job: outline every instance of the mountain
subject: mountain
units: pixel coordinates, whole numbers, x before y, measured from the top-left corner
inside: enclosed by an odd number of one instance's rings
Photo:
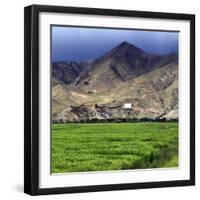
[[[123,42],[100,57],[93,61],[79,62],[59,62],[53,64],[52,75],[53,84],[52,93],[52,108],[53,120],[62,120],[66,121],[83,120],[97,118],[97,119],[114,118],[152,118],[152,119],[164,117],[171,119],[178,119],[178,58],[177,54],[173,53],[166,55],[161,55],[149,54],[137,47],[127,42]],[[127,110],[123,108],[124,103],[131,103],[133,106],[127,117]]]
[[[87,92],[99,93],[103,92],[108,91],[113,88],[114,88],[120,84],[129,80],[137,77],[143,74],[147,73],[156,68],[158,68],[174,61],[177,60],[177,55],[173,54],[166,55],[162,56],[158,55],[150,55],[146,53],[142,50],[135,46],[126,42],[122,43],[93,62],[93,66],[85,73],[84,73],[77,79],[76,84],[79,88],[81,88]]]
[[[92,62],[91,61],[77,62],[73,61],[69,62],[67,61],[64,61],[60,62],[54,62],[52,68],[53,85],[56,85],[60,83],[69,84],[75,79],[81,75],[81,73],[82,73],[90,67]]]

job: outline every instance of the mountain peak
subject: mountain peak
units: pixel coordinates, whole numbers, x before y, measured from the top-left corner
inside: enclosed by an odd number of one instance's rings
[[[136,58],[142,58],[146,57],[147,54],[141,49],[138,47],[126,41],[124,41],[118,45],[100,57],[95,60],[94,63],[97,63],[95,64],[105,61],[107,59],[127,60],[132,60],[132,61]]]
[[[121,43],[113,49],[111,50],[110,55],[115,57],[118,56],[130,55],[132,56],[143,55],[146,53],[143,50],[137,47],[132,44],[131,44],[126,41],[125,41]]]
[[[126,41],[124,41],[117,46],[130,46],[131,44]]]

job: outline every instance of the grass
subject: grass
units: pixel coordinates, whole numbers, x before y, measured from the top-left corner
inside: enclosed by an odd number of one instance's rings
[[[76,172],[91,171],[113,170],[134,169],[169,167],[178,167],[178,123],[164,123],[146,122],[144,123],[123,123],[79,124],[52,124],[52,173]]]

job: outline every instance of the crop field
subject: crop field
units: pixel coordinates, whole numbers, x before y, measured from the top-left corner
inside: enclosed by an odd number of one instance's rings
[[[159,123],[155,122],[140,122],[138,123],[115,123],[67,124],[52,124],[51,171],[53,173],[78,172],[113,170],[137,169],[152,168],[178,167],[178,122],[168,123],[164,122]]]

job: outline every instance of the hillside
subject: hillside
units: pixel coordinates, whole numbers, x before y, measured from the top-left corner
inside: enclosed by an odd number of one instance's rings
[[[53,64],[52,75],[53,84],[52,93],[52,110],[53,120],[58,121],[58,120],[69,121],[94,119],[92,118],[103,119],[132,118],[148,118],[153,119],[162,117],[178,119],[178,59],[177,54],[157,55],[148,54],[141,49],[124,41],[119,45],[97,59],[89,62],[62,62]],[[126,103],[131,103],[133,107],[128,111],[122,106]]]

